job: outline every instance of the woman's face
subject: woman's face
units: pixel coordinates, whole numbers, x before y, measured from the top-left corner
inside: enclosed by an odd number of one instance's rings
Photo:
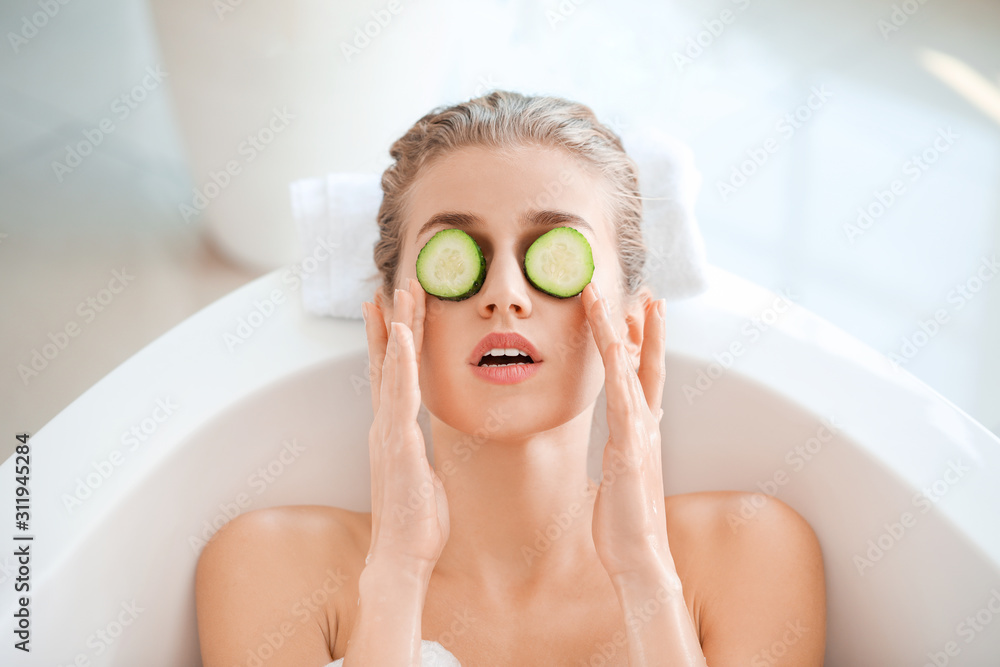
[[[611,300],[616,313],[621,311],[617,302],[619,267],[614,233],[604,211],[605,184],[560,148],[519,147],[506,158],[486,148],[468,147],[443,156],[420,175],[410,197],[396,286],[404,286],[414,277],[417,253],[438,230],[461,226],[452,221],[442,226],[423,228],[432,217],[445,212],[466,214],[483,220],[480,226],[461,227],[479,244],[488,265],[484,283],[475,295],[462,301],[444,301],[427,293],[420,370],[422,400],[433,415],[460,431],[492,438],[546,431],[570,420],[596,400],[604,381],[604,367],[579,296],[562,299],[541,292],[530,284],[520,268],[529,245],[553,226],[572,226],[583,234],[591,245],[595,267],[592,279]],[[472,372],[479,360],[469,364],[474,348],[487,333],[515,331],[532,342],[542,358],[531,378],[502,386],[483,379]],[[523,226],[519,223],[545,210],[579,217],[554,218],[553,224]]]

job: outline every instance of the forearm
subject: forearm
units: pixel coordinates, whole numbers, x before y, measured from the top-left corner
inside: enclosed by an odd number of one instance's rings
[[[377,563],[373,561],[362,571],[359,581],[359,614],[345,653],[344,667],[421,667],[421,621],[430,573],[426,568],[406,566],[396,563]]]
[[[620,576],[613,582],[625,615],[627,648],[630,667],[704,667],[707,663],[701,647],[696,628],[686,605],[680,581],[672,562],[665,564],[657,564],[631,574]]]

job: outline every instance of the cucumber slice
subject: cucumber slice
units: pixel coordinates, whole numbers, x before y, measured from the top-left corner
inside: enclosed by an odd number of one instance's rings
[[[526,252],[524,263],[524,272],[531,284],[545,293],[561,298],[570,298],[580,293],[591,280],[594,270],[594,264],[591,246],[584,235],[572,227],[557,227],[547,232],[534,241]]]
[[[486,267],[485,259],[476,241],[463,230],[452,228],[439,231],[433,235],[421,249],[416,260],[416,274],[418,280],[426,292],[442,299],[458,301],[471,297],[479,291],[485,279]]]

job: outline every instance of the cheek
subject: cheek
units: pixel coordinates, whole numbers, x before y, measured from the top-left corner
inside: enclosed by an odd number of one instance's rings
[[[467,333],[463,336],[463,331],[468,326],[462,327],[460,314],[454,311],[455,305],[446,303],[436,298],[428,296],[425,305],[425,313],[423,325],[423,337],[421,353],[421,364],[422,376],[429,378],[434,375],[440,375],[441,369],[464,362],[465,357],[475,343]]]
[[[563,325],[564,337],[555,347],[555,361],[561,365],[566,373],[575,381],[583,379],[589,374],[600,373],[601,359],[588,320],[584,317],[572,319]]]
[[[593,331],[587,318],[581,311],[581,316],[571,324],[571,339],[574,349],[583,357],[587,357],[598,353]]]
[[[437,329],[442,323],[446,321],[449,313],[448,307],[455,304],[448,304],[444,301],[429,294],[425,296],[425,308],[424,323],[425,331],[428,329]]]

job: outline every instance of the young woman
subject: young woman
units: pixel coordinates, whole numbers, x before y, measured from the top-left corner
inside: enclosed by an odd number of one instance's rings
[[[821,547],[806,520],[774,497],[751,519],[734,526],[745,493],[715,491],[663,497],[659,428],[665,352],[662,305],[643,283],[645,255],[636,167],[615,135],[586,107],[565,99],[498,92],[426,115],[390,148],[395,162],[385,171],[375,258],[384,285],[364,307],[375,418],[369,436],[372,482],[372,513],[317,506],[272,507],[240,515],[207,545],[197,567],[197,615],[205,667],[382,666],[461,664],[467,667],[523,665],[821,666],[825,647],[825,589]],[[475,241],[487,267],[477,291],[457,301],[434,296],[416,279],[417,255],[441,229],[462,229]],[[580,293],[562,298],[541,290],[522,268],[526,252],[542,234],[562,226],[581,233],[592,251],[593,276]],[[586,458],[595,402],[605,387],[609,430],[599,485],[587,477]],[[430,466],[416,417],[422,402],[430,414],[435,464]],[[521,353],[520,364],[497,369],[489,350]]]

